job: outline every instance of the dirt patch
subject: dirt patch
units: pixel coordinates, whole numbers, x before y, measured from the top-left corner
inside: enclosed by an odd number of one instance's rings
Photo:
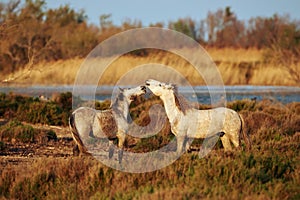
[[[54,130],[57,136],[57,139],[52,139],[48,141],[27,143],[5,142],[4,145],[0,151],[0,169],[8,167],[15,167],[29,164],[33,162],[34,160],[45,157],[61,158],[73,156],[73,149],[74,143],[71,135],[67,127],[59,127],[40,125],[35,125],[29,124],[35,128],[46,130]],[[5,122],[1,119],[0,123],[4,124]]]

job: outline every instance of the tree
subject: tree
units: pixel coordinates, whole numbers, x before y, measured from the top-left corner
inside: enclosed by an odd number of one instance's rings
[[[273,22],[270,32],[268,35],[271,38],[266,38],[269,43],[265,57],[267,62],[270,62],[278,65],[282,67],[288,71],[292,78],[294,80],[299,83],[300,81],[300,72],[299,68],[300,58],[300,27],[295,23],[289,23],[289,17],[279,17],[275,14],[274,17],[267,20]],[[271,30],[273,31],[271,34]]]
[[[174,22],[170,22],[169,24],[169,28],[182,33],[196,40],[197,39],[196,24],[191,18],[181,18]]]
[[[42,54],[44,48],[47,44],[47,38],[43,37],[43,31],[40,26],[40,24],[43,18],[44,14],[42,10],[44,5],[45,5],[44,1],[35,0],[35,2],[27,0],[25,6],[18,11],[16,11],[19,5],[19,1],[11,2],[6,5],[6,9],[5,16],[3,23],[1,24],[3,29],[1,35],[4,37],[0,40],[3,40],[3,44],[1,45],[1,49],[2,59],[0,63],[1,69],[7,72],[14,72],[21,66],[25,68],[29,71],[31,71],[34,64]],[[13,77],[6,80],[15,79],[15,77]],[[11,68],[6,68],[7,64]]]
[[[24,6],[20,7],[20,1],[12,1],[7,4],[0,4],[0,34],[1,38],[0,53],[0,69],[3,74],[13,73],[13,76],[4,79],[4,82],[8,82],[13,81],[22,76],[29,76],[32,70],[41,70],[35,68],[37,62],[71,58],[79,55],[84,56],[88,54],[98,43],[98,29],[92,26],[88,26],[86,22],[87,18],[83,10],[76,12],[67,5],[55,9],[45,10],[46,6],[45,1],[39,0],[26,0]],[[15,72],[22,68],[24,69],[22,74],[15,74]]]
[[[108,29],[113,26],[113,24],[111,18],[111,14],[104,14],[99,17],[100,21],[100,28],[101,32],[105,32]]]
[[[226,7],[223,16],[222,24],[222,28],[216,32],[217,36],[215,43],[216,47],[242,47],[246,44],[244,44],[245,29],[244,23],[238,20],[235,14],[231,11],[230,7]]]
[[[69,7],[67,4],[56,9],[51,9],[46,12],[46,16],[45,23],[47,27],[48,31],[51,36],[53,43],[53,45],[58,51],[56,58],[61,59],[67,59],[72,58],[78,56],[85,56],[96,46],[98,42],[97,35],[99,30],[91,25],[87,25],[87,17],[83,10],[77,12]]]

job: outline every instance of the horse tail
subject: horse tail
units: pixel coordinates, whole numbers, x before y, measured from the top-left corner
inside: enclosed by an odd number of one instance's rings
[[[248,131],[246,131],[245,127],[245,123],[243,118],[241,114],[239,114],[239,117],[241,121],[240,137],[242,136],[246,144],[247,151],[248,150],[250,150],[252,146],[252,143],[249,136]]]
[[[72,135],[73,138],[76,143],[78,148],[80,152],[80,153],[89,154],[88,151],[84,145],[79,135],[78,131],[76,127],[75,120],[75,114],[73,113],[69,118],[69,125]]]

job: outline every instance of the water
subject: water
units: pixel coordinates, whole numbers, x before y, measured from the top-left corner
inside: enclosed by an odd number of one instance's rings
[[[255,99],[258,101],[265,99],[269,99],[273,101],[277,101],[285,104],[293,102],[300,102],[300,87],[275,86],[253,86],[248,85],[244,86],[225,86],[226,98],[227,102],[236,100],[249,99]],[[217,87],[210,87],[208,91],[207,86],[198,86],[193,88],[196,94],[198,102],[206,104],[210,104],[211,99],[211,95],[220,94],[220,89]],[[183,90],[182,94],[186,96],[187,98],[191,100],[191,95],[186,95],[187,93]]]
[[[225,86],[226,96],[226,100],[230,102],[231,101],[245,99],[252,99],[254,98],[258,101],[265,99],[269,99],[280,102],[286,104],[292,102],[300,102],[300,87],[274,86],[248,86]],[[56,93],[69,92],[73,92],[73,86],[65,85],[67,86],[39,86],[17,87],[0,87],[0,93],[11,93],[18,94],[27,95],[35,97],[43,96],[49,98]],[[197,101],[203,104],[210,104],[213,97],[222,98],[219,87],[210,86],[209,88],[206,86],[197,86],[192,88],[184,87],[179,87],[179,92],[191,101]],[[102,101],[107,99],[111,99],[111,94],[114,88],[113,86],[102,86],[96,88],[95,99]],[[85,86],[81,88],[82,93],[81,97],[87,99],[93,99],[90,94],[94,94],[95,93],[91,90],[96,87]]]

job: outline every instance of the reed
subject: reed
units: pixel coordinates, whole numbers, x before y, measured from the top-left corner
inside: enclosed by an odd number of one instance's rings
[[[248,84],[255,85],[280,85],[295,86],[299,85],[290,73],[287,66],[286,68],[278,66],[273,63],[266,63],[264,59],[264,50],[250,49],[234,49],[230,48],[220,49],[210,48],[207,51],[219,68],[224,84],[229,85],[244,85]],[[101,78],[99,84],[104,85],[114,85],[127,74],[128,75],[127,79],[134,80],[137,82],[142,82],[150,76],[153,72],[154,66],[161,69],[165,66],[170,66],[164,70],[160,70],[160,77],[168,77],[172,80],[181,83],[183,78],[187,80],[191,85],[206,85],[202,77],[197,73],[191,64],[179,56],[171,53],[160,51],[154,51],[145,56],[138,56],[130,54],[123,55],[113,62],[109,66]],[[21,74],[26,74],[15,81],[15,83],[28,84],[63,85],[70,85],[74,84],[75,79],[84,59],[76,58],[69,60],[37,64],[29,74],[27,70],[22,70],[11,76],[17,76]],[[300,63],[292,67],[298,69]],[[136,68],[140,66],[144,66],[140,71]],[[8,76],[1,75],[3,80]],[[182,77],[177,76],[179,73]],[[137,71],[132,71],[134,69]]]

